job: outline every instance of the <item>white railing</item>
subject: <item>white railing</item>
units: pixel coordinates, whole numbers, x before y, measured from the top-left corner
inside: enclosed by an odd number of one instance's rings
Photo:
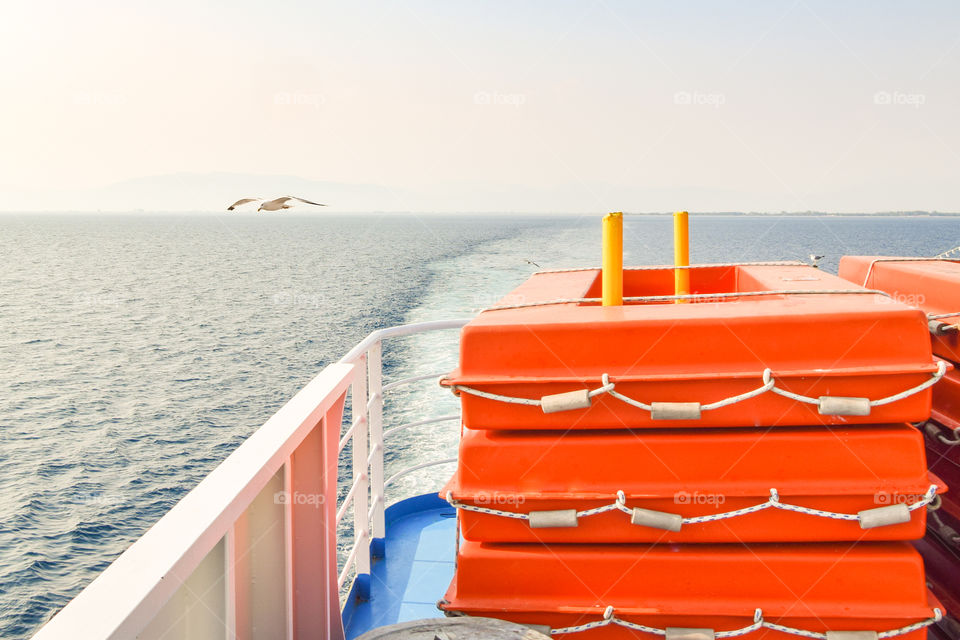
[[[33,636],[39,640],[149,638],[343,638],[339,593],[351,575],[370,573],[370,542],[385,535],[385,488],[400,476],[456,458],[413,465],[384,480],[384,436],[415,425],[458,419],[458,415],[427,419],[383,430],[383,394],[399,386],[435,377],[432,373],[383,384],[381,355],[383,340],[428,331],[463,327],[467,319],[405,325],[373,332],[336,364],[329,365]],[[337,561],[337,529],[353,506],[353,543],[340,568]],[[338,456],[351,443],[351,487],[338,506]],[[349,390],[353,421],[341,436],[342,417]]]
[[[416,426],[448,421],[459,420],[459,415],[449,415],[406,423],[384,430],[383,416],[384,394],[402,386],[416,382],[437,379],[447,371],[441,371],[404,378],[384,385],[382,371],[382,345],[384,340],[429,331],[460,328],[469,321],[460,319],[403,325],[373,332],[346,354],[339,362],[356,366],[358,370],[351,388],[351,401],[352,424],[339,443],[341,452],[352,441],[352,484],[337,512],[337,527],[341,525],[349,507],[353,505],[353,544],[338,576],[338,588],[342,589],[351,575],[368,574],[370,570],[370,547],[372,540],[385,537],[385,490],[399,478],[421,469],[457,461],[455,457],[418,464],[401,470],[384,480],[385,437],[401,430]],[[370,594],[359,593],[362,599]]]

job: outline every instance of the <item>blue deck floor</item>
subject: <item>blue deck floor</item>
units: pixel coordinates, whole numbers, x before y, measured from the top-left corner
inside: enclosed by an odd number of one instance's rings
[[[436,607],[436,603],[444,594],[453,576],[455,557],[455,510],[433,493],[412,498],[391,506],[386,513],[386,538],[374,554],[369,581],[370,599],[363,601],[357,595],[365,586],[360,578],[343,609],[343,619],[347,639],[352,640],[373,628],[418,619],[444,616]]]

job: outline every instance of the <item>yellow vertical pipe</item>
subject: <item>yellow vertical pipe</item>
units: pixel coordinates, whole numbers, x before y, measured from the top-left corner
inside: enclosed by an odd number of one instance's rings
[[[614,212],[604,216],[602,220],[602,306],[618,306],[623,304],[623,229],[622,212]]]
[[[689,266],[689,234],[688,211],[674,212],[674,256],[675,266]],[[690,291],[689,277],[690,273],[689,269],[675,269],[675,295],[688,295]],[[677,303],[684,303],[688,300],[676,300]]]

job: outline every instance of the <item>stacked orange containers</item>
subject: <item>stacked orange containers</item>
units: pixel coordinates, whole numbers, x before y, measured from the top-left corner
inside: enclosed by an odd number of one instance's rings
[[[927,457],[931,470],[953,487],[960,486],[960,375],[956,368],[960,362],[960,264],[955,261],[910,257],[848,256],[841,259],[840,276],[851,281],[884,291],[892,300],[915,306],[926,314],[933,354],[954,366],[933,389],[931,420],[922,426],[926,436]],[[932,514],[928,522],[930,535],[917,544],[927,562],[928,582],[946,606],[947,617],[937,625],[948,638],[960,638],[960,500],[953,492],[943,495],[941,508]]]
[[[922,434],[908,424],[929,417],[931,390],[946,368],[932,357],[923,313],[807,266],[782,264],[701,266],[690,269],[691,304],[673,304],[673,268],[651,267],[624,270],[624,306],[599,306],[600,272],[594,269],[538,273],[504,299],[507,304],[483,312],[462,330],[460,367],[442,381],[461,397],[463,424],[458,470],[442,495],[458,508],[461,536],[456,575],[440,607],[449,612],[490,616],[549,628],[554,637],[703,639],[716,637],[856,639],[882,637],[923,638],[939,604],[927,594],[922,560],[907,541],[923,536],[927,506],[941,487],[927,473]]]

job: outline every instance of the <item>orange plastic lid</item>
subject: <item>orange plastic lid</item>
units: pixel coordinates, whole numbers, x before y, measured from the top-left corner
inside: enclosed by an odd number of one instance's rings
[[[839,276],[859,285],[866,281],[866,287],[888,292],[894,301],[918,307],[928,314],[936,315],[950,313],[960,313],[960,263],[940,260],[895,262],[895,258],[881,256],[844,256],[840,261]],[[960,333],[956,331],[933,337],[934,353],[953,362],[960,362]],[[960,323],[960,315],[940,319],[943,323],[952,324]]]
[[[613,502],[619,490],[625,492],[626,506],[696,517],[750,507],[767,501],[774,487],[781,502],[839,513],[851,513],[901,502],[910,503],[920,499],[933,482],[927,471],[923,434],[906,424],[835,429],[812,427],[761,431],[744,429],[624,432],[620,431],[496,431],[463,429],[457,472],[441,494],[467,504],[511,512],[568,509],[587,510]],[[924,532],[926,509],[915,509],[910,522],[863,530],[856,520],[838,520],[772,508],[726,520],[685,525],[677,533],[633,525],[628,514],[616,510],[580,519],[576,527],[531,529],[527,521],[462,510],[462,535],[471,540],[508,542],[533,541],[566,542],[860,540],[918,539]]]
[[[460,545],[456,575],[441,607],[446,610],[510,618],[510,614],[547,614],[539,619],[555,627],[596,618],[608,606],[613,606],[618,616],[658,627],[669,626],[734,628],[739,620],[751,620],[756,608],[761,608],[766,620],[788,624],[793,621],[815,632],[830,629],[892,629],[929,618],[936,603],[929,602],[922,559],[909,543],[738,545],[519,545],[466,542]]]
[[[761,387],[763,369],[771,369],[779,387],[802,395],[883,398],[925,382],[936,369],[930,350],[926,319],[920,311],[875,294],[776,294],[680,304],[670,302],[609,307],[573,302],[483,312],[462,329],[460,366],[444,382],[492,393],[531,399],[585,388],[596,389],[604,372],[616,383],[617,391],[642,402],[696,402],[707,404]],[[546,414],[539,407],[509,404],[460,392],[466,426],[484,429],[533,428],[611,428],[893,423],[923,420],[929,415],[930,391],[926,390],[898,401],[872,408],[867,416],[819,415],[818,408],[771,393],[703,413],[699,420],[652,420],[649,413],[604,394],[596,396],[589,408]],[[691,288],[695,294],[724,292],[864,290],[858,286],[817,269],[801,266],[736,266],[691,269]],[[601,273],[592,271],[537,274],[502,300],[507,304],[525,304],[598,295]],[[629,271],[625,272],[625,296],[671,294],[672,270]]]

